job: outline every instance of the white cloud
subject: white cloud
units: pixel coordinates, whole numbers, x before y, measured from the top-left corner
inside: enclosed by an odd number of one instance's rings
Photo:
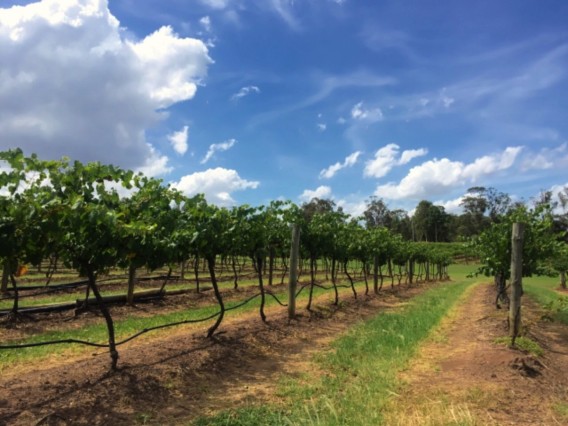
[[[231,96],[231,100],[238,100],[252,93],[260,93],[260,89],[256,86],[247,86],[243,87],[236,93]]]
[[[293,11],[294,0],[268,0],[267,4],[270,4],[271,8],[291,29],[297,31],[301,29],[300,23],[294,14]]]
[[[406,150],[402,152],[400,159],[397,164],[399,165],[403,165],[408,163],[413,159],[422,156],[426,155],[428,152],[428,150],[424,148],[419,148],[421,149]]]
[[[217,152],[221,152],[226,151],[233,147],[237,143],[236,139],[230,139],[221,143],[213,144],[210,145],[208,150],[205,156],[200,163],[203,164],[207,163],[214,155]]]
[[[192,196],[202,192],[208,201],[215,204],[223,206],[231,205],[235,203],[232,197],[233,192],[249,189],[256,189],[259,185],[259,181],[249,181],[241,178],[236,170],[221,168],[214,168],[184,176],[177,182],[172,184],[173,187],[179,190],[188,196]]]
[[[429,198],[443,193],[449,189],[462,185],[474,183],[483,177],[508,169],[513,165],[522,147],[508,147],[501,153],[481,157],[468,164],[458,161],[452,161],[446,158],[430,160],[418,166],[411,168],[407,175],[397,184],[393,183],[378,186],[375,192],[376,196],[392,199],[408,199]]]
[[[366,201],[362,200],[350,199],[354,197],[348,197],[348,199],[341,199],[336,201],[337,206],[342,208],[344,212],[350,215],[355,218],[363,215],[364,211],[367,209],[367,205]]]
[[[211,30],[211,20],[209,16],[203,16],[199,21],[199,22],[205,30],[205,31],[210,32]]]
[[[144,80],[137,82],[145,86],[152,99],[157,102],[159,107],[163,108],[177,102],[193,98],[197,89],[197,85],[206,74],[207,66],[211,61],[207,54],[207,48],[201,40],[186,38],[179,38],[169,26],[164,26],[138,43],[126,42],[136,54],[144,70]]]
[[[351,117],[356,120],[371,122],[375,122],[383,120],[383,114],[381,108],[369,109],[363,109],[363,102],[360,102],[353,106],[351,113]]]
[[[555,167],[568,165],[568,144],[566,142],[554,148],[543,148],[536,152],[529,152],[525,155],[521,167],[522,171],[533,170],[541,170],[550,169]]]
[[[201,3],[214,9],[223,9],[227,7],[230,1],[231,0],[199,0]]]
[[[340,170],[347,167],[351,167],[357,163],[358,159],[361,154],[361,151],[356,151],[345,158],[343,163],[338,162],[321,171],[319,175],[320,179],[324,178],[327,179],[331,178]]]
[[[150,145],[148,144],[149,156],[145,159],[144,164],[140,166],[135,169],[136,172],[140,172],[149,177],[153,177],[169,173],[173,170],[168,165],[169,160],[167,156],[161,155]]]
[[[183,155],[187,151],[188,147],[188,142],[187,144],[188,136],[188,126],[184,126],[180,131],[173,132],[172,134],[168,135],[168,139],[170,142],[173,148],[178,154]]]
[[[328,186],[320,186],[314,190],[310,190],[306,189],[299,197],[300,201],[308,202],[312,200],[313,198],[317,198],[321,199],[330,198],[331,194],[331,188]]]
[[[442,102],[445,108],[449,108],[455,101],[455,99],[447,96],[445,96],[442,98]]]
[[[495,172],[499,170],[504,170],[510,168],[521,151],[523,147],[507,147],[503,153],[499,155],[489,155],[478,158],[472,163],[465,165],[462,172],[463,177],[473,183],[481,177]]]
[[[364,176],[369,177],[381,178],[389,173],[393,167],[406,164],[416,157],[424,156],[429,152],[424,148],[403,151],[399,158],[399,153],[400,147],[396,144],[391,143],[377,150],[375,154],[375,158],[366,162],[364,172]]]
[[[40,157],[53,158],[65,155],[83,161],[98,161],[115,164],[128,168],[147,167],[149,161],[160,157],[162,170],[166,169],[167,158],[163,159],[148,144],[145,138],[145,130],[155,125],[167,115],[158,110],[192,98],[212,62],[205,44],[200,40],[180,37],[169,27],[163,27],[139,41],[127,40],[118,20],[109,12],[107,0],[45,0],[23,6],[0,8],[0,51],[2,55],[2,67],[0,71],[0,123],[3,136],[0,142],[0,150],[19,146],[27,153],[36,152]]]
[[[434,205],[440,206],[444,207],[444,208],[447,213],[458,214],[462,213],[464,208],[460,206],[465,196],[461,196],[457,198],[452,200],[444,201],[438,201],[434,202]]]
[[[322,132],[326,130],[327,128],[327,124],[323,123],[317,123],[318,130]]]

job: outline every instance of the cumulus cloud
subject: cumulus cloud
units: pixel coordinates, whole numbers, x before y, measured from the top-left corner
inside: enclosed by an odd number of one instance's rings
[[[364,212],[367,208],[367,202],[364,200],[357,199],[353,197],[348,197],[345,199],[340,199],[336,201],[337,206],[342,208],[344,212],[350,215],[355,218],[362,216]]]
[[[256,86],[247,86],[243,87],[236,93],[231,96],[231,100],[235,101],[240,99],[250,94],[255,93],[260,93],[260,89]]]
[[[149,177],[153,177],[172,172],[172,168],[168,166],[168,157],[157,152],[155,148],[149,144],[147,146],[149,154],[144,161],[144,164],[135,168],[135,172],[140,172]]]
[[[214,155],[216,152],[220,152],[227,151],[235,145],[237,141],[236,139],[230,139],[224,142],[210,145],[208,150],[205,156],[200,163],[203,164],[207,163]]]
[[[323,132],[324,131],[327,129],[327,124],[323,123],[317,123],[317,127],[319,131]]]
[[[389,173],[393,167],[403,165],[408,163],[415,158],[426,155],[429,152],[424,148],[408,150],[403,151],[399,156],[400,147],[396,144],[391,143],[381,148],[376,151],[374,159],[367,161],[364,170],[364,176],[369,177],[381,178]]]
[[[320,186],[314,190],[310,190],[306,189],[299,197],[300,201],[309,202],[314,198],[318,198],[320,199],[325,198],[329,198],[331,195],[331,188],[328,186]]]
[[[328,179],[333,177],[338,171],[344,168],[351,167],[356,164],[361,153],[360,151],[356,151],[345,158],[343,163],[338,162],[321,171],[319,175],[320,179],[325,178],[323,179]]]
[[[188,126],[184,126],[180,131],[173,132],[172,134],[168,135],[168,139],[171,143],[172,147],[178,154],[183,155],[187,151],[188,147]]]
[[[188,196],[192,196],[202,192],[205,196],[207,201],[222,206],[234,205],[235,201],[232,197],[233,192],[249,189],[256,189],[259,185],[259,181],[249,181],[240,177],[236,170],[222,168],[218,168],[210,169],[184,176],[177,182],[172,184],[173,187],[179,190]]]
[[[378,186],[374,195],[390,199],[408,199],[429,198],[443,193],[450,189],[462,185],[474,183],[483,177],[511,168],[523,147],[508,147],[503,152],[491,155],[483,156],[468,164],[458,161],[452,161],[446,158],[430,160],[418,166],[411,168],[407,175],[397,184],[393,183]]]
[[[383,120],[383,114],[381,108],[369,109],[363,109],[363,102],[360,102],[353,106],[351,113],[351,117],[356,120],[371,122],[375,122]]]
[[[499,155],[488,155],[478,158],[472,163],[465,165],[462,172],[463,177],[469,181],[474,183],[481,177],[495,172],[499,170],[504,170],[510,168],[521,151],[523,147],[508,147]]]
[[[564,143],[554,148],[548,148],[546,147],[541,149],[537,152],[531,152],[526,154],[521,166],[523,171],[532,170],[541,170],[550,169],[554,167],[568,164],[568,143]]]
[[[458,214],[462,213],[463,212],[463,208],[461,205],[462,201],[463,203],[464,196],[461,196],[455,199],[444,201],[438,201],[434,202],[434,205],[440,206],[444,207],[444,208],[447,213]]]
[[[163,171],[167,170],[167,158],[154,151],[145,138],[145,130],[155,125],[166,116],[159,110],[192,98],[212,62],[206,46],[201,40],[180,37],[169,27],[163,27],[139,40],[126,39],[119,22],[109,11],[107,0],[45,0],[23,6],[0,8],[0,51],[3,59],[0,74],[0,126],[3,134],[0,150],[19,145],[26,153],[35,152],[46,159],[64,155],[83,161],[99,161],[129,168],[147,168],[151,161],[158,159]]]

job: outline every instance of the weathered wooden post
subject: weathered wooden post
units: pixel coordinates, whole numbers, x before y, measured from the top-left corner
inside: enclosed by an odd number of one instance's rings
[[[515,340],[518,336],[520,330],[521,320],[521,307],[522,285],[522,255],[525,224],[519,223],[514,223],[512,230],[512,238],[511,242],[512,246],[511,263],[511,297],[509,311],[509,329],[511,340],[512,338],[511,344],[515,345]]]
[[[300,227],[296,224],[292,224],[292,237],[290,257],[290,267],[288,291],[289,292],[288,299],[288,316],[290,320],[295,318],[297,276],[299,252],[300,232]]]

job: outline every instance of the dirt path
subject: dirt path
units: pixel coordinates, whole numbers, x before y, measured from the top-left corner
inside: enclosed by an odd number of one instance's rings
[[[183,423],[196,416],[239,405],[253,399],[257,401],[273,401],[277,378],[284,372],[299,374],[314,368],[308,361],[311,353],[328,349],[328,343],[355,323],[387,309],[391,309],[431,286],[422,284],[409,289],[402,288],[399,293],[382,292],[378,297],[366,297],[362,295],[356,300],[344,293],[340,309],[335,309],[329,302],[329,294],[318,298],[319,309],[311,315],[304,310],[298,320],[289,325],[286,316],[286,310],[275,306],[268,310],[269,325],[262,324],[256,311],[227,318],[214,342],[204,337],[206,326],[182,327],[135,341],[121,349],[121,371],[111,376],[104,374],[108,368],[108,354],[104,351],[68,357],[57,356],[42,360],[41,364],[22,366],[4,373],[0,379],[0,425],[103,425],[146,424],[167,425]]]
[[[542,313],[535,304],[524,298],[523,323],[527,330],[527,336],[536,341],[546,350],[544,356],[537,358],[526,353],[494,343],[496,339],[507,335],[506,312],[495,310],[493,288],[489,285],[477,285],[471,289],[465,300],[444,322],[441,327],[421,349],[411,367],[401,376],[405,384],[404,391],[392,400],[386,414],[388,425],[545,425],[568,424],[568,327],[541,320]]]

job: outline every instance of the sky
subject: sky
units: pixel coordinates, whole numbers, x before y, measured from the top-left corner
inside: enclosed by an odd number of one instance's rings
[[[518,200],[529,200],[544,190],[556,191],[568,183],[568,2],[564,0],[421,0],[59,0],[25,1],[0,1],[0,150],[21,147],[26,154],[37,153],[41,158],[68,158],[109,163],[155,176],[190,196],[203,191],[208,201],[223,206],[245,204],[260,205],[279,198],[301,203],[315,197],[332,199],[350,213],[358,216],[371,196],[382,198],[390,208],[412,210],[423,198],[458,213],[461,198],[471,186],[494,187]]]

